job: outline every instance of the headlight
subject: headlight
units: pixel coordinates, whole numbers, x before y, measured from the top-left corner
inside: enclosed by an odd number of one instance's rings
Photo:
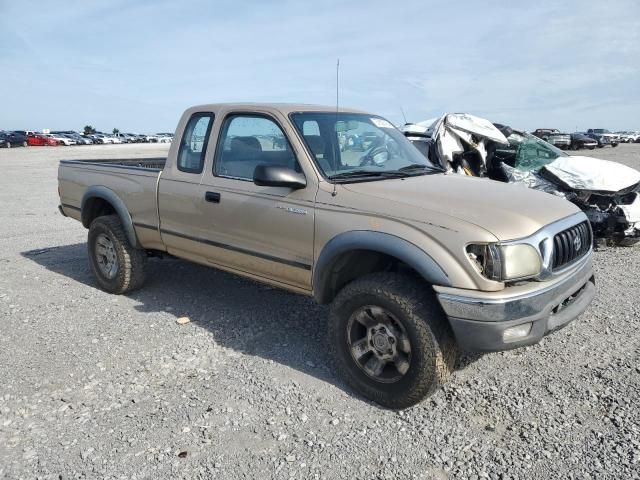
[[[482,275],[489,279],[497,281],[504,281],[520,279],[532,277],[537,275],[541,272],[542,266],[542,261],[539,253],[534,247],[528,244],[513,244],[509,245],[487,244],[472,244],[467,246],[467,254],[475,267]]]

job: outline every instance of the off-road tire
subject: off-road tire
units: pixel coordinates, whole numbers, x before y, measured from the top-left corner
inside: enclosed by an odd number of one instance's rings
[[[458,356],[458,349],[452,332],[444,314],[435,297],[424,282],[412,276],[394,273],[373,273],[355,280],[342,289],[331,304],[328,326],[328,336],[338,371],[352,388],[367,398],[387,408],[402,409],[415,405],[430,395],[447,381],[453,370]],[[392,383],[385,383],[377,381],[366,374],[353,358],[348,343],[347,324],[353,312],[366,305],[378,306],[386,310],[402,323],[411,344],[411,357],[408,370],[400,379]]]
[[[123,294],[140,288],[145,280],[146,253],[142,250],[134,248],[129,242],[118,215],[98,216],[90,225],[88,235],[88,252],[90,266],[100,288],[110,293],[117,294]],[[114,278],[108,278],[101,270],[97,263],[96,248],[96,239],[101,234],[105,235],[113,244],[118,262],[117,271]]]

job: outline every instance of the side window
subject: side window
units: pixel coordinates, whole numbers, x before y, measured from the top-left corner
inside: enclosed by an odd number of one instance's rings
[[[177,160],[177,168],[181,171],[189,173],[201,173],[203,169],[205,155],[209,136],[213,122],[214,117],[212,113],[195,113],[189,120],[184,131],[178,153]]]
[[[287,167],[300,171],[293,151],[281,128],[272,120],[263,116],[241,115],[231,115],[226,118],[220,134],[214,169],[214,175],[252,181],[255,168],[259,165],[270,165]]]

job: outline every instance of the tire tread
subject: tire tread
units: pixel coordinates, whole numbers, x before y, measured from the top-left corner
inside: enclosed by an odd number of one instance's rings
[[[133,291],[140,288],[144,284],[145,278],[145,271],[146,255],[144,251],[133,247],[129,242],[125,231],[117,215],[99,216],[91,222],[89,237],[89,255],[93,256],[91,241],[92,232],[99,228],[103,228],[109,231],[112,237],[117,253],[120,265],[116,277],[113,282],[101,280],[101,274],[94,265],[93,258],[90,258],[90,263],[98,282],[103,289],[111,293],[118,294],[122,294]],[[107,283],[113,283],[111,286]]]
[[[336,361],[339,372],[352,387],[362,391],[368,397],[388,408],[400,409],[415,405],[446,383],[452,372],[458,356],[458,349],[449,325],[434,295],[428,291],[428,287],[422,280],[406,275],[394,273],[373,273],[355,280],[343,288],[335,298],[331,308],[329,323],[329,338],[333,340],[338,338],[337,328],[342,328],[343,322],[338,316],[338,307],[356,295],[373,295],[383,297],[397,305],[415,326],[419,344],[433,346],[432,351],[425,352],[427,365],[423,365],[417,380],[409,391],[390,396],[363,384],[342,362]],[[332,343],[334,358],[339,359],[335,351],[336,345]]]

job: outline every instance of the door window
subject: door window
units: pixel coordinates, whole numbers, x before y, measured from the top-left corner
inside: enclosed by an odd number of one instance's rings
[[[252,181],[256,166],[265,165],[282,166],[300,171],[296,158],[288,141],[280,127],[272,120],[266,117],[249,115],[231,115],[225,119],[218,144],[214,169],[214,175]]]
[[[203,169],[204,161],[208,140],[214,117],[212,113],[195,113],[189,120],[183,134],[178,154],[177,166],[180,171],[191,173],[201,173]]]

